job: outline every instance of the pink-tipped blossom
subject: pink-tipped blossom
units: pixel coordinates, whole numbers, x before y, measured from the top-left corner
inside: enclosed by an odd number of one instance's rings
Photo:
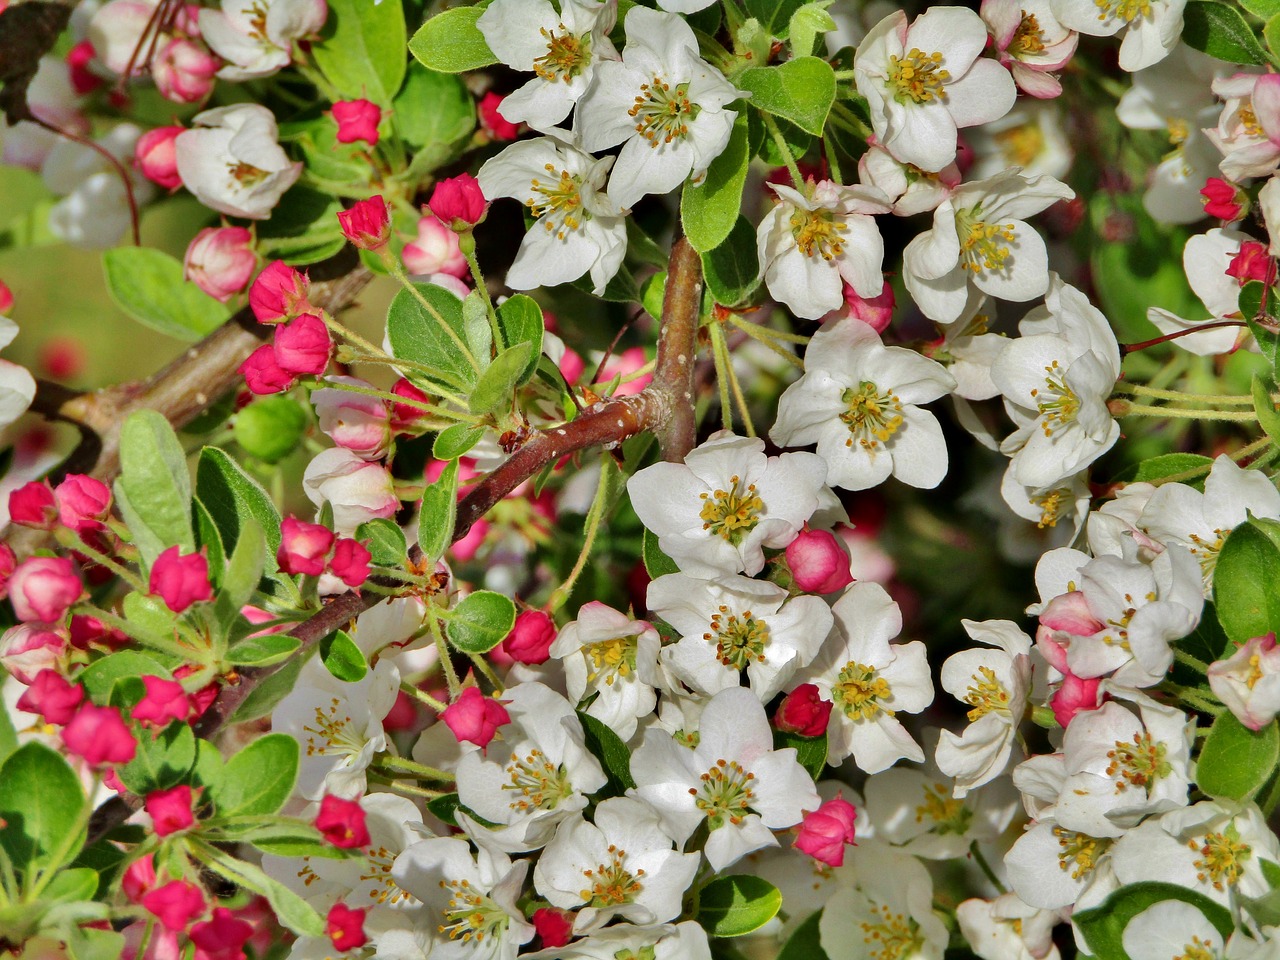
[[[391,426],[396,433],[417,433],[422,431],[419,422],[427,415],[425,410],[407,403],[393,403]],[[422,403],[430,403],[430,396],[406,379],[400,378],[393,386],[391,391],[394,395]]]
[[[829,866],[838,867],[843,865],[846,845],[854,843],[855,833],[856,808],[840,795],[822,804],[818,809],[805,815],[793,846],[811,857]]]
[[[134,159],[136,167],[148,180],[168,190],[175,190],[183,185],[177,167],[175,142],[177,137],[186,131],[182,126],[168,126],[149,130],[138,139],[134,149]]]
[[[1249,203],[1247,197],[1241,189],[1234,184],[1217,177],[1209,177],[1200,192],[1204,200],[1205,215],[1229,222],[1233,222],[1242,219],[1249,209]]]
[[[500,110],[503,98],[492,90],[485,93],[478,103],[477,108],[480,121],[482,127],[492,140],[500,142],[510,141],[517,138],[519,134],[519,124],[508,121],[501,115]]]
[[[836,537],[830,531],[803,529],[786,548],[785,555],[796,588],[806,593],[828,594],[841,589],[853,581],[848,555]]]
[[[469,230],[484,218],[488,203],[477,179],[466,173],[440,181],[435,186],[427,206],[435,216],[456,230],[463,231]]]
[[[1256,241],[1244,241],[1231,261],[1226,271],[1227,275],[1238,280],[1241,286],[1250,281],[1257,281],[1270,284],[1276,279],[1276,263],[1265,245]]]
[[[212,92],[220,62],[202,43],[185,37],[173,37],[163,44],[151,60],[151,74],[157,89],[164,98],[177,103],[190,104],[203,102]]]
[[[182,555],[179,547],[175,545],[162,552],[153,563],[150,574],[150,592],[161,597],[171,611],[181,613],[197,602],[204,602],[212,599],[212,588],[209,577],[208,563],[204,548],[198,553]]]
[[[84,702],[62,730],[61,738],[68,752],[83,759],[88,764],[95,767],[107,764],[122,764],[130,762],[136,754],[137,742],[121,716],[120,711],[114,707],[100,707]]]
[[[1050,698],[1049,704],[1059,725],[1064,729],[1079,712],[1096,710],[1100,706],[1099,689],[1101,678],[1081,678],[1066,672],[1059,687]]]
[[[780,730],[807,737],[821,736],[826,731],[834,702],[821,699],[819,688],[815,684],[806,683],[798,686],[785,696],[774,715],[774,725]]]
[[[377,144],[379,139],[378,126],[382,117],[382,111],[377,105],[366,99],[334,102],[331,114],[338,128],[336,138],[338,142],[346,144],[363,141],[372,146]]]
[[[195,948],[193,960],[244,960],[245,954],[243,947],[254,935],[254,925],[237,916],[230,908],[216,906],[210,919],[196,924],[191,928],[190,939]]]
[[[469,267],[461,251],[458,234],[436,216],[429,213],[419,219],[416,239],[403,248],[401,255],[406,270],[412,275],[432,275],[442,273],[461,278],[469,275]]]
[[[146,893],[141,900],[142,906],[156,917],[164,927],[175,932],[185,930],[191,922],[205,913],[207,905],[203,893],[199,887],[189,882],[181,880],[173,880]]]
[[[544,949],[556,949],[567,945],[572,937],[573,925],[577,913],[553,907],[543,907],[536,910],[530,918]]]
[[[333,555],[329,563],[329,571],[347,586],[353,588],[358,588],[367,580],[370,572],[371,554],[363,544],[351,538],[339,538],[335,545]]]
[[[14,550],[6,543],[0,543],[0,600],[8,597],[8,582],[17,565],[17,559]]]
[[[332,942],[336,950],[343,952],[354,950],[364,946],[369,941],[364,929],[364,923],[368,908],[352,908],[339,901],[331,907],[326,917],[326,934]]]
[[[359,249],[376,252],[385,248],[390,241],[391,233],[390,214],[385,201],[380,194],[354,203],[349,209],[339,211],[337,215],[342,233],[347,240]]]
[[[132,862],[123,872],[121,880],[121,887],[128,900],[136,904],[140,903],[143,896],[156,886],[157,877],[154,865],[153,855],[149,854]]]
[[[77,614],[70,617],[70,644],[78,650],[88,650],[92,645],[97,644],[114,650],[126,645],[129,641],[127,636],[117,628],[109,627],[99,619],[88,615]]]
[[[102,522],[109,512],[112,500],[110,487],[95,478],[80,474],[70,474],[54,490],[57,503],[59,518],[62,524],[81,533],[105,528]]]
[[[56,670],[67,648],[67,640],[63,635],[50,629],[41,623],[23,623],[8,629],[0,637],[0,666],[21,683],[32,684],[38,674],[45,670]]]
[[[1249,639],[1229,656],[1210,665],[1207,671],[1207,678],[1211,690],[1243,725],[1256,732],[1272,722],[1280,710],[1280,649],[1277,645],[1275,632]]]
[[[31,481],[10,492],[8,500],[10,520],[15,524],[45,530],[52,530],[58,522],[59,511],[54,492],[46,481]]]
[[[320,453],[308,464],[303,476],[304,492],[317,507],[330,504],[334,512],[334,528],[341,533],[351,533],[362,523],[373,519],[393,517],[400,505],[391,474],[383,463],[366,461],[345,448],[331,448]]]
[[[193,810],[193,789],[187,785],[179,785],[168,789],[154,791],[146,795],[143,808],[152,819],[154,833],[158,836],[163,837],[189,828],[195,821]]]
[[[440,718],[449,728],[459,742],[467,741],[484,748],[492,741],[499,727],[510,722],[510,716],[503,704],[491,697],[485,697],[476,687],[466,687],[456,701],[440,713]]]
[[[309,286],[307,277],[282,261],[274,261],[266,266],[254,281],[249,291],[249,303],[258,322],[274,324],[281,323],[313,310],[307,299]]]
[[[47,723],[61,725],[68,723],[84,698],[83,688],[78,684],[72,684],[54,669],[43,669],[17,701],[17,709],[27,712],[41,715]]]
[[[132,708],[131,717],[136,720],[162,728],[175,720],[185,720],[191,712],[191,702],[182,685],[176,681],[152,675],[145,675],[141,677],[145,692],[144,697]]]
[[[873,328],[878,333],[882,333],[890,324],[896,303],[892,286],[886,281],[880,293],[873,298],[861,298],[849,283],[844,284],[844,299],[849,315]]]
[[[277,328],[273,342],[276,362],[281,369],[294,374],[319,376],[327,368],[332,350],[332,339],[323,319],[313,314],[304,314]]]
[[[390,416],[386,403],[378,397],[353,392],[336,387],[326,387],[312,391],[311,398],[321,429],[338,446],[350,450],[365,460],[379,460],[387,455],[392,437]],[[327,378],[327,382],[372,390],[373,385],[359,378],[340,376]]]
[[[266,395],[278,393],[288,390],[295,384],[296,378],[292,373],[281,368],[276,360],[274,347],[270,344],[264,344],[253,351],[238,368],[245,380],[247,388],[255,395]]]
[[[596,374],[595,383],[600,384],[608,384],[618,377],[624,378],[641,370],[649,361],[643,347],[633,347],[611,357]],[[619,383],[612,392],[612,396],[619,397],[639,394],[652,382],[652,374],[645,374]]]
[[[83,593],[83,586],[72,561],[64,557],[31,557],[17,566],[9,580],[9,595],[16,617],[24,622],[54,623],[60,621]]]
[[[253,235],[248,229],[241,227],[210,227],[200,231],[188,247],[184,261],[184,276],[208,295],[224,303],[245,289],[257,264],[257,257],[253,247]]]
[[[326,559],[334,544],[335,538],[334,532],[322,525],[299,520],[290,515],[281,522],[281,543],[277,553],[277,563],[283,572],[293,575],[319,576],[324,571]]]
[[[353,849],[363,847],[370,843],[370,836],[367,828],[365,812],[357,800],[348,800],[327,793],[321,800],[320,809],[314,822],[315,827],[321,832],[328,843],[340,849]]]
[[[15,301],[11,288],[2,280],[0,280],[0,314],[7,314],[13,306]]]
[[[514,661],[531,665],[543,664],[549,657],[549,650],[557,635],[557,629],[553,620],[546,612],[539,610],[524,610],[517,615],[513,628],[500,646],[501,652]]]

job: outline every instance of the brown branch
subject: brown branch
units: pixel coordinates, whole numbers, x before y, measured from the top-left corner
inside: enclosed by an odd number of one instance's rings
[[[685,237],[679,237],[673,246],[670,259],[652,388],[666,392],[670,413],[654,429],[665,461],[681,462],[696,443],[696,419],[694,405],[694,376],[697,333],[701,310],[702,288],[702,268],[700,256]]]

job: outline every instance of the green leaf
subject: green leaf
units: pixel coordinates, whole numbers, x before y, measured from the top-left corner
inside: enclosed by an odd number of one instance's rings
[[[1189,46],[1224,61],[1240,64],[1262,65],[1267,63],[1267,58],[1252,29],[1239,12],[1233,7],[1215,0],[1189,0],[1184,11],[1183,41]]]
[[[464,455],[477,444],[484,434],[484,428],[464,423],[457,423],[439,432],[432,447],[432,457],[438,460],[455,460]]]
[[[513,401],[514,391],[528,364],[532,343],[523,342],[503,350],[484,371],[468,398],[468,406],[471,413],[481,415],[494,412],[505,406],[509,408]]]
[[[222,448],[206,447],[201,452],[196,469],[196,494],[218,527],[225,549],[234,552],[242,530],[250,526],[257,526],[264,535],[267,546],[266,568],[270,573],[276,570],[275,555],[281,543],[281,518],[270,497],[258,482],[251,477]]]
[[[464,653],[482,654],[489,651],[504,639],[512,630],[516,615],[515,605],[511,599],[494,591],[478,590],[465,597],[454,607],[446,624],[448,638],[455,648]]]
[[[1240,0],[1240,4],[1244,9],[1265,21],[1270,19],[1280,13],[1280,0]]]
[[[777,955],[776,960],[829,960],[828,956],[822,948],[820,940],[820,926],[823,910],[818,910],[803,921],[795,930]]]
[[[289,396],[271,396],[257,399],[237,413],[233,422],[232,433],[237,443],[249,454],[270,464],[275,464],[294,451],[306,432],[308,417],[301,405]]]
[[[747,121],[745,117],[739,117],[735,124],[728,144],[725,149],[711,164],[702,183],[695,186],[687,183],[681,195],[681,218],[685,234],[694,248],[701,253],[707,253],[720,245],[731,233],[740,215],[744,185],[749,164]]]
[[[456,73],[481,68],[498,62],[476,24],[484,11],[475,7],[464,7],[446,11],[428,20],[415,34],[409,42],[410,52],[427,68],[447,73]]]
[[[1098,907],[1074,913],[1072,920],[1088,945],[1092,956],[1099,960],[1129,960],[1123,948],[1123,931],[1133,918],[1156,903],[1169,900],[1176,900],[1188,903],[1200,910],[1211,924],[1218,929],[1224,939],[1229,936],[1233,928],[1231,917],[1227,909],[1201,894],[1175,884],[1152,882],[1146,882],[1125,886],[1114,892]]]
[[[507,299],[497,310],[499,326],[506,347],[510,348],[522,343],[530,343],[529,359],[517,382],[523,384],[533,377],[541,355],[545,323],[541,308],[536,301],[524,294],[515,294]]]
[[[737,86],[752,93],[751,105],[767,113],[787,119],[804,131],[817,136],[821,135],[830,109],[835,100],[836,84],[834,72],[829,64],[817,57],[800,57],[777,66],[748,68],[735,79]]]
[[[760,928],[776,915],[782,904],[782,896],[778,889],[762,878],[750,875],[731,875],[715,879],[702,888],[699,900],[698,922],[711,936],[723,938],[742,936]]]
[[[354,683],[364,678],[368,671],[368,664],[362,652],[353,639],[344,630],[338,630],[322,638],[320,646],[320,656],[326,668],[332,676],[341,681]]]
[[[427,69],[414,60],[410,65],[405,84],[392,106],[396,127],[402,137],[415,151],[412,168],[421,174],[429,173],[448,162],[467,144],[476,124],[475,100],[458,76]]]
[[[225,571],[215,607],[219,622],[228,625],[234,623],[239,616],[241,608],[248,604],[257,588],[264,572],[267,552],[265,536],[261,528],[255,525],[243,528]]]
[[[1280,50],[1280,12],[1271,16],[1267,21],[1263,29],[1263,37],[1267,48],[1273,55],[1277,55]]]
[[[1276,389],[1275,380],[1269,375],[1265,377],[1259,374],[1254,376],[1251,389],[1255,413],[1263,430],[1273,443],[1280,444],[1280,410],[1272,399],[1272,394]]]
[[[642,546],[642,555],[646,570],[652,580],[661,576],[679,572],[679,567],[671,558],[662,551],[659,545],[657,536],[646,528],[643,533]]]
[[[733,307],[749,303],[760,282],[760,273],[754,228],[745,217],[739,216],[728,237],[718,247],[702,256],[704,280],[711,296],[717,304]]]
[[[59,871],[42,893],[42,899],[55,902],[73,902],[93,900],[99,884],[99,876],[96,870],[86,867],[74,867]]]
[[[407,554],[407,541],[401,528],[392,520],[385,518],[377,518],[359,525],[355,532],[356,539],[366,543],[371,555],[372,562],[379,566],[403,567]]]
[[[138,747],[134,759],[117,771],[120,779],[131,792],[140,795],[171,787],[182,781],[193,767],[196,757],[195,737],[190,725],[175,720],[154,737],[144,728],[138,735]]]
[[[303,185],[296,185],[286,192],[268,220],[260,222],[256,228],[260,246],[265,253],[294,265],[306,265],[330,258],[347,244],[336,215],[343,208],[339,199]]]
[[[18,744],[16,730],[11,716],[5,707],[0,706],[0,765],[17,749]],[[0,668],[0,685],[2,685],[7,674]]]
[[[221,326],[229,315],[228,308],[183,278],[183,265],[179,260],[153,247],[122,246],[103,252],[103,265],[108,291],[113,301],[126,313],[152,330],[183,341],[194,342]]]
[[[418,543],[428,567],[441,558],[451,543],[456,519],[457,502],[458,462],[454,460],[450,462],[436,481],[424,490],[419,515]]]
[[[308,658],[304,656],[293,656],[284,661],[282,665],[257,685],[235,711],[229,719],[230,724],[242,723],[259,718],[269,713],[293,688],[304,663]]]
[[[323,918],[304,900],[281,883],[268,876],[262,869],[206,844],[200,844],[200,850],[204,855],[203,859],[213,870],[242,888],[265,896],[280,922],[289,929],[300,936],[325,937],[325,924]]]
[[[226,565],[226,556],[220,533],[206,507],[197,499],[192,500],[192,519],[196,550],[204,549],[206,553],[211,580],[215,588],[220,588]]]
[[[436,372],[432,375],[418,374],[449,390],[466,392],[475,385],[478,373],[459,346],[459,341],[465,342],[462,301],[451,292],[433,284],[414,284],[415,288],[430,307],[425,305],[408,290],[401,290],[392,300],[387,317],[387,334],[395,357],[427,366]],[[442,324],[453,330],[458,339],[449,335]]]
[[[131,677],[156,676],[166,679],[173,679],[168,669],[150,656],[136,651],[126,649],[115,652],[89,665],[77,677],[90,701],[100,706],[108,704],[113,688],[118,680]]]
[[[472,291],[463,299],[462,306],[463,324],[466,341],[473,355],[478,359],[482,372],[490,362],[493,346],[493,331],[489,321],[485,300],[478,291]]]
[[[1231,712],[1225,712],[1216,718],[1210,730],[1197,765],[1196,783],[1203,792],[1216,799],[1248,800],[1258,793],[1275,771],[1280,755],[1280,723],[1274,720],[1257,732],[1249,730]]]
[[[18,871],[25,874],[29,888],[33,873],[52,871],[74,859],[85,839],[87,821],[82,822],[87,800],[78,778],[64,758],[39,742],[30,742],[13,752],[0,768],[0,821],[5,825],[0,831],[0,847]]]
[[[582,711],[578,711],[578,718],[582,724],[586,746],[601,763],[608,779],[608,783],[601,796],[620,796],[627,790],[635,788],[636,784],[630,770],[630,752],[626,745],[613,730],[596,718]]]
[[[338,91],[350,98],[367,98],[385,107],[390,105],[404,79],[406,67],[405,49],[407,38],[403,4],[396,2],[371,3],[367,0],[329,0],[327,17],[320,42],[311,48],[316,64]]]
[[[1171,453],[1149,458],[1124,470],[1114,478],[1117,483],[1148,482],[1184,473],[1197,468],[1208,468],[1213,462],[1211,458],[1199,454],[1181,453]]]
[[[795,748],[797,762],[817,781],[825,767],[828,751],[828,739],[825,732],[817,737],[805,737],[788,731],[774,730],[775,750]]]
[[[147,569],[163,549],[177,544],[185,554],[195,550],[191,524],[191,484],[185,455],[171,426],[163,415],[153,410],[140,410],[130,415],[122,425],[120,441],[121,474],[118,482],[126,495],[131,516],[125,518],[138,539],[138,546],[143,555],[144,565]]]
[[[247,637],[230,646],[227,652],[227,663],[239,666],[267,666],[285,660],[301,646],[300,641],[285,634],[269,634]]]
[[[205,739],[196,739],[196,759],[190,772],[189,779],[192,785],[204,787],[206,791],[216,791],[221,782],[225,765],[220,750],[214,745]]]
[[[780,38],[785,39],[787,28],[794,13],[804,5],[805,0],[744,0],[744,6],[748,17],[753,17],[758,20],[762,27]]]
[[[793,55],[805,56],[813,53],[820,37],[827,32],[837,29],[837,23],[826,10],[834,0],[818,0],[820,1],[807,3],[792,14],[789,25],[789,32]]]
[[[426,806],[429,812],[445,823],[454,827],[458,826],[454,813],[461,807],[459,794],[455,792],[436,797],[426,802]]]
[[[275,814],[292,795],[297,776],[299,757],[299,743],[291,736],[281,733],[272,733],[261,737],[239,751],[227,762],[217,789],[211,793],[219,817]]]
[[[1217,614],[1225,633],[1237,646],[1280,627],[1280,594],[1275,585],[1280,582],[1280,550],[1266,534],[1249,522],[1235,528],[1228,536],[1219,554],[1214,574],[1213,597]]]

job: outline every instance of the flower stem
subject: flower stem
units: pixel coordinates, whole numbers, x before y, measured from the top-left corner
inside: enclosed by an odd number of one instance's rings
[[[456,671],[453,666],[448,645],[440,625],[440,621],[438,616],[439,610],[432,606],[427,612],[428,623],[436,645],[442,670],[445,676],[451,702],[458,697],[461,687]]]
[[[1176,661],[1192,668],[1203,674],[1207,672],[1209,665],[1202,660],[1187,652],[1174,647],[1173,650]]]
[[[1123,417],[1134,416],[1149,416],[1179,419],[1210,420],[1256,423],[1257,419],[1254,411],[1228,411],[1176,408],[1129,403],[1119,416]]]
[[[491,298],[478,262],[474,252],[474,242],[469,233],[459,239],[470,239],[470,243],[461,243],[462,251],[469,267],[476,289],[479,293],[486,307],[486,312],[492,333],[495,353],[501,351],[504,339],[495,308]]]
[[[480,417],[408,397],[404,397],[387,391],[339,382],[334,382],[326,385],[331,388],[378,398],[391,403],[407,405],[450,421],[461,421],[477,424],[481,422]]]
[[[804,192],[805,183],[791,149],[776,122],[768,114],[762,114],[766,127],[783,158],[796,190]]]
[[[727,375],[729,386],[743,423],[746,434],[750,437],[755,437],[756,433],[739,379],[733,367],[728,345],[721,325],[712,323],[711,328],[713,343],[723,358],[725,371]]]
[[[978,841],[974,840],[970,843],[969,853],[999,894],[1003,895],[1007,892],[1005,887],[998,878],[979,846]]]
[[[440,769],[421,764],[411,759],[388,755],[378,758],[377,765],[386,769],[411,773],[423,779],[442,781],[452,781],[456,779],[455,775]]]
[[[760,325],[745,321],[736,316],[732,316],[729,321],[738,329],[786,360],[792,365],[803,371],[804,367],[803,361],[799,357],[780,346],[776,339],[771,338],[770,334],[774,332]]]
[[[408,682],[402,682],[400,686],[401,691],[425,704],[437,712],[442,712],[448,705]]]
[[[68,528],[59,527],[57,536],[58,542],[69,549],[79,552],[91,558],[96,563],[110,570],[140,593],[147,594],[150,588],[135,573],[73,534]]]
[[[1166,400],[1223,405],[1252,406],[1252,397],[1247,395],[1211,394],[1198,394],[1155,388],[1140,384],[1133,384],[1118,382],[1113,390],[1118,393],[1125,393]]]
[[[476,668],[492,685],[497,693],[502,693],[505,689],[505,685],[481,654],[473,654],[468,655],[473,664]]]

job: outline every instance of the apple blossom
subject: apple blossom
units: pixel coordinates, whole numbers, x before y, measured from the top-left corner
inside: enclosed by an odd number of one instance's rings
[[[431,213],[419,218],[417,229],[417,238],[402,249],[401,258],[408,272],[415,275],[427,275],[443,273],[460,278],[469,276],[469,268],[461,252],[458,234]]]
[[[60,511],[53,490],[46,481],[31,481],[9,492],[9,517],[12,523],[37,529],[50,530],[54,529],[59,521]]]
[[[381,195],[376,195],[367,199],[358,201],[346,210],[340,211],[337,215],[344,237],[359,249],[377,252],[386,248],[391,236],[390,214],[385,201]]]
[[[182,186],[182,179],[178,172],[176,156],[176,138],[187,130],[179,125],[151,129],[138,138],[134,148],[134,162],[137,168],[147,179],[168,190],[175,190]]]
[[[956,908],[956,918],[961,932],[977,956],[985,960],[1059,960],[1060,955],[1052,937],[1052,930],[1061,921],[1058,912],[1030,906],[1013,893],[1005,893],[990,901],[974,898],[962,902]]]
[[[386,456],[391,442],[390,418],[386,403],[377,397],[345,390],[335,386],[313,390],[310,399],[315,409],[321,430],[331,438],[337,446],[350,450],[365,460],[376,461]],[[372,391],[373,385],[361,379],[343,376],[326,377],[326,382]]]
[[[68,723],[85,696],[82,685],[70,683],[54,669],[41,669],[15,704],[19,710],[41,715],[46,723],[61,725]]]
[[[1063,69],[1075,53],[1078,37],[1075,31],[1065,28],[1055,19],[1050,0],[1028,0],[1024,4],[1013,0],[983,0],[979,11],[994,41],[1001,63],[1008,67],[1017,86],[1031,97],[1052,98],[1062,95],[1062,86],[1052,72]]]
[[[333,505],[335,530],[342,535],[351,534],[360,523],[376,518],[393,516],[399,507],[399,501],[395,494],[390,474],[381,463],[367,461],[342,447],[320,452],[308,466],[303,477],[304,491],[317,508],[326,502]]]
[[[467,741],[483,748],[489,744],[502,726],[510,723],[510,716],[500,701],[484,696],[476,687],[466,687],[457,700],[440,713],[440,719],[450,730],[459,741]]]
[[[183,184],[205,206],[224,214],[258,220],[267,219],[283,194],[301,176],[302,164],[290,162],[278,143],[278,129],[275,117],[267,108],[250,102],[203,111],[192,119],[193,127],[179,135],[174,142],[177,169]],[[242,0],[227,0],[238,4]]]
[[[291,63],[295,42],[319,31],[324,24],[328,12],[325,0],[222,0],[220,10],[202,9],[199,15],[200,31],[211,49],[228,63],[217,74],[227,80],[240,81],[270,76]]]
[[[1210,314],[1209,321],[1239,316],[1238,303],[1241,283],[1229,272],[1246,245],[1252,242],[1246,235],[1230,228],[1213,228],[1205,233],[1188,237],[1183,252],[1183,267],[1192,290]],[[1180,348],[1197,355],[1215,355],[1229,352],[1237,347],[1243,333],[1236,327],[1219,327],[1178,337],[1174,342]],[[1185,319],[1163,308],[1152,306],[1147,310],[1147,317],[1163,334],[1193,330],[1206,321]]]
[[[280,367],[277,363],[273,346],[269,344],[264,344],[253,351],[241,364],[238,369],[244,378],[246,386],[254,395],[269,395],[286,391],[296,384],[296,376]]]
[[[954,162],[946,165],[939,172],[931,173],[897,159],[872,136],[868,142],[868,148],[858,162],[859,181],[866,186],[878,189],[891,199],[893,213],[898,216],[910,216],[935,209],[964,178]]]
[[[1251,638],[1228,656],[1209,665],[1207,672],[1207,678],[1210,688],[1240,722],[1251,730],[1258,731],[1271,722],[1280,710],[1280,655],[1277,651],[1274,632],[1263,636]]]
[[[382,109],[368,99],[355,99],[355,100],[335,102],[330,110],[338,129],[336,138],[339,143],[367,142],[370,146],[376,146],[379,140],[378,126],[382,118]]]
[[[789,692],[779,705],[772,721],[777,729],[807,737],[818,737],[825,733],[828,725],[833,703],[822,699],[818,687],[810,682],[799,685]]]
[[[320,376],[328,366],[333,347],[332,338],[323,320],[315,314],[303,314],[298,317],[278,326],[275,331],[272,345],[276,363],[281,369],[292,374]]]
[[[208,908],[205,898],[199,886],[183,880],[173,880],[149,891],[141,897],[141,905],[158,919],[165,928],[172,931],[183,931],[198,917],[202,916]]]
[[[370,842],[370,836],[366,824],[365,812],[357,799],[349,799],[331,794],[326,794],[321,798],[319,810],[315,818],[315,825],[327,842],[341,849],[351,849],[367,846]]]
[[[175,681],[152,675],[144,675],[140,678],[144,688],[144,695],[132,709],[130,715],[133,719],[162,728],[176,720],[186,720],[191,709],[191,703],[182,685]]]
[[[841,796],[825,802],[816,810],[806,814],[794,843],[795,848],[816,859],[831,866],[838,867],[844,863],[845,845],[854,843],[856,812],[855,807]]]
[[[159,595],[170,610],[180,614],[194,603],[212,600],[213,592],[209,577],[208,561],[203,548],[199,553],[182,555],[177,545],[163,551],[152,564],[150,575],[150,588],[152,593]]]
[[[157,836],[165,836],[189,828],[195,821],[192,810],[193,802],[193,795],[191,786],[183,784],[168,789],[154,791],[147,794],[144,800],[144,808],[152,820],[152,828]]]
[[[466,173],[439,181],[434,187],[427,206],[433,215],[459,232],[467,230],[479,223],[486,214],[488,202],[486,194],[475,177]]]
[[[539,610],[523,610],[518,613],[512,629],[499,648],[514,661],[531,665],[543,664],[550,656],[550,649],[556,638],[556,628],[554,622],[549,615]]]
[[[364,926],[367,908],[352,908],[339,901],[332,906],[326,916],[326,934],[332,942],[335,949],[344,953],[364,946],[369,941]]]
[[[268,264],[253,281],[249,293],[249,304],[257,320],[262,323],[276,324],[316,311],[307,300],[309,285],[307,276],[281,261],[277,260]]]
[[[1242,220],[1248,211],[1250,205],[1247,197],[1239,187],[1220,178],[1210,177],[1200,192],[1204,198],[1206,215],[1230,222]]]
[[[365,545],[353,539],[343,537],[336,541],[333,553],[328,565],[328,570],[348,587],[356,589],[366,582],[370,574],[370,563],[372,556]]]
[[[84,588],[73,562],[65,557],[37,557],[27,559],[19,564],[10,576],[8,583],[9,596],[17,618],[24,622],[37,621],[50,624],[61,621],[69,609],[83,594]]]
[[[232,910],[226,907],[214,907],[210,919],[192,925],[189,935],[191,942],[195,947],[194,960],[238,960],[246,956],[242,948],[254,934],[253,925],[237,916]]]
[[[126,764],[134,758],[137,750],[137,742],[121,717],[119,709],[110,706],[100,707],[87,702],[81,704],[61,732],[61,739],[68,752],[81,758],[91,766],[100,767],[109,764]]]
[[[0,665],[19,682],[25,684],[33,683],[37,675],[47,669],[56,670],[67,650],[67,638],[61,633],[49,628],[45,623],[20,623],[8,629],[0,637]]]
[[[1126,71],[1137,71],[1163,60],[1178,44],[1182,31],[1185,0],[1146,0],[1139,2],[1124,0],[1107,0],[1102,5],[1091,0],[1052,0],[1051,6],[1055,17],[1063,26],[1089,36],[1111,37],[1123,30],[1125,34],[1119,50],[1119,66]]]
[[[185,104],[202,103],[212,92],[215,85],[215,76],[222,65],[218,57],[212,55],[202,42],[182,36],[175,36],[163,43],[156,52],[151,62],[151,74],[161,95],[174,102]]]
[[[519,124],[508,121],[501,113],[501,108],[505,98],[492,91],[487,91],[477,104],[477,111],[482,128],[493,140],[502,142],[516,139],[519,134]]]
[[[1242,72],[1231,76],[1214,78],[1212,89],[1224,102],[1216,124],[1203,131],[1223,155],[1219,169],[1230,180],[1239,181],[1254,177],[1269,177],[1280,163],[1280,84],[1276,75]]]
[[[206,293],[224,303],[246,288],[257,265],[257,256],[253,248],[253,237],[250,231],[241,227],[204,228],[195,236],[188,247],[184,260],[184,275]]]
[[[281,544],[277,552],[276,559],[282,571],[289,574],[303,574],[309,576],[319,576],[325,568],[325,560],[329,555],[335,540],[333,532],[321,525],[298,520],[291,515],[283,519],[281,527]]]

